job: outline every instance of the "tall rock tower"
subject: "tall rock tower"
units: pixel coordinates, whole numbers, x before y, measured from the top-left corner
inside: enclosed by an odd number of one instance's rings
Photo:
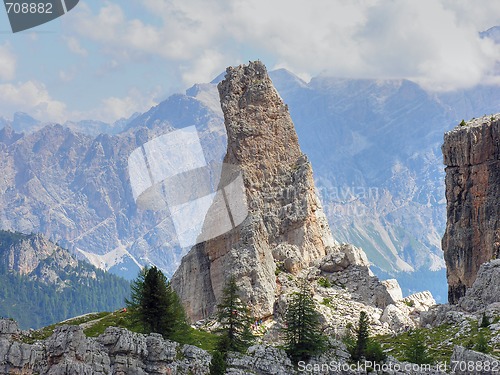
[[[218,86],[228,139],[227,153],[223,162],[241,169],[248,210],[248,215],[242,223],[227,233],[197,244],[183,259],[179,268],[172,279],[172,284],[184,303],[189,317],[194,321],[208,316],[214,312],[226,281],[230,275],[234,275],[242,292],[242,297],[252,307],[254,316],[264,317],[272,314],[276,291],[276,278],[275,273],[278,261],[290,272],[297,272],[314,260],[324,256],[335,244],[319,200],[315,192],[311,165],[300,149],[296,132],[287,108],[274,87],[263,64],[257,61],[248,65],[228,68],[225,79]],[[208,211],[205,222],[217,220],[217,209]]]
[[[446,133],[442,148],[446,170],[447,226],[442,242],[447,269],[447,276],[449,288],[448,299],[451,304],[456,304],[475,280],[481,264],[499,257],[500,243],[500,114],[473,120]]]

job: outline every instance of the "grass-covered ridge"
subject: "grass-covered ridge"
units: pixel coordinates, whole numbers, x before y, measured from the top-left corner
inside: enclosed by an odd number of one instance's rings
[[[438,327],[417,329],[424,339],[425,345],[433,363],[444,362],[449,362],[455,345],[460,345],[477,351],[481,334],[489,343],[487,353],[500,359],[500,343],[492,344],[491,339],[496,332],[489,327],[500,322],[500,318],[496,316],[488,327],[481,327],[480,322],[470,319],[459,325],[444,324]],[[33,331],[33,330],[20,337],[22,341],[30,344],[36,341],[46,339],[52,335],[56,327],[63,325],[80,325],[83,329],[84,334],[88,337],[96,337],[104,333],[107,327],[118,327],[127,329],[133,332],[141,333],[141,327],[133,321],[130,313],[122,310],[111,312],[91,313]],[[384,352],[400,361],[405,361],[405,349],[410,343],[411,337],[416,331],[411,331],[396,335],[381,335],[373,337],[373,341],[380,343]],[[191,328],[181,344],[194,345],[208,351],[213,352],[216,346],[218,335],[202,330]]]
[[[52,335],[56,327],[63,325],[78,325],[82,327],[84,334],[88,337],[96,337],[104,333],[107,327],[115,327],[124,328],[137,333],[141,333],[141,328],[137,323],[133,321],[130,313],[120,309],[113,312],[104,312],[88,314],[45,327],[37,330],[31,331],[26,335],[21,337],[22,341],[30,344],[36,341],[46,339]],[[210,352],[214,350],[217,340],[217,335],[201,330],[190,328],[188,333],[180,344],[185,344],[194,345]]]
[[[500,359],[500,343],[492,343],[491,340],[493,333],[491,326],[484,327],[480,327],[477,321],[470,319],[459,325],[446,324],[432,328],[422,328],[417,330],[423,339],[429,355],[435,363],[444,361],[449,362],[455,345],[463,346],[473,350],[479,350],[479,344],[481,334],[489,343],[487,346],[487,354],[491,355]],[[416,331],[411,331],[396,335],[388,335],[376,336],[375,340],[379,342],[386,353],[394,357],[399,360],[406,360],[405,355],[405,349],[410,343],[411,337]],[[498,323],[499,318],[496,318],[491,324]]]

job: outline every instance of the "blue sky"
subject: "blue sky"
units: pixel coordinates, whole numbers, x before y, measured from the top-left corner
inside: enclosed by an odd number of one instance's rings
[[[15,111],[24,111],[41,120],[63,122],[67,120],[96,119],[111,122],[139,111],[143,111],[175,92],[182,92],[195,82],[208,82],[228,66],[260,58],[270,69],[285,67],[305,79],[321,74],[354,78],[406,78],[414,80],[431,90],[449,90],[468,87],[478,84],[499,84],[500,45],[487,38],[479,38],[479,32],[500,24],[500,1],[496,0],[260,0],[240,0],[80,0],[79,5],[64,16],[50,23],[22,33],[12,34],[4,10],[0,11],[0,116],[11,118]]]

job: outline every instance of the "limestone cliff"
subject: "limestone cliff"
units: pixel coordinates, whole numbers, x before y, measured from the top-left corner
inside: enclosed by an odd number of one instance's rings
[[[500,179],[500,115],[495,115],[473,120],[446,133],[442,148],[446,170],[447,226],[442,242],[447,269],[448,289],[448,301],[455,305],[475,281],[480,266],[484,263],[499,257],[500,241]]]
[[[295,273],[315,260],[322,257],[335,245],[319,200],[315,192],[311,165],[300,149],[297,136],[287,108],[273,86],[264,65],[257,61],[248,65],[228,68],[225,80],[218,86],[228,139],[227,153],[223,162],[241,169],[248,210],[248,216],[239,226],[221,236],[199,243],[184,258],[171,282],[184,302],[188,314],[193,321],[204,318],[213,313],[228,275],[235,275],[245,300],[252,306],[254,315],[262,317],[272,314],[275,301],[277,264],[282,265],[287,271]],[[205,223],[209,220],[213,221],[216,214],[213,210],[208,213]]]
[[[130,332],[124,329],[113,327],[108,327],[105,332],[97,338],[89,338],[85,336],[82,326],[66,325],[56,327],[53,334],[45,340],[28,344],[23,341],[33,341],[29,332],[24,332],[19,330],[15,321],[9,320],[0,320],[0,374],[33,374],[54,375],[79,374],[97,375],[120,374],[209,374],[208,365],[211,359],[210,354],[199,348],[188,345],[181,346],[177,343],[165,340],[158,334],[144,335]]]
[[[49,241],[40,235],[25,235],[0,231],[0,265],[4,266],[6,271],[25,276],[29,276],[30,279],[35,279],[47,284],[56,284],[60,287],[67,286],[61,278],[68,275],[63,270],[74,273],[78,265],[78,261],[68,252],[57,245]],[[96,277],[95,272],[92,274],[86,274],[85,277]],[[14,242],[11,238],[18,238]]]

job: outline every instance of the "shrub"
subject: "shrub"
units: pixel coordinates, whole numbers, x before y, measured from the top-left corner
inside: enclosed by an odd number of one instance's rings
[[[227,366],[225,361],[224,354],[219,351],[215,351],[212,356],[212,360],[211,360],[209,369],[210,371],[210,375],[224,375],[226,371],[226,366]]]
[[[366,349],[366,358],[368,361],[375,362],[382,362],[386,360],[387,359],[387,355],[383,350],[379,342],[373,341],[374,340],[369,340]]]
[[[422,332],[418,330],[410,332],[410,338],[404,350],[405,360],[413,363],[420,364],[429,364],[433,362],[432,358],[429,354],[427,348]]]
[[[332,285],[328,279],[324,277],[320,277],[318,280],[318,285],[322,287],[327,288],[332,287]]]
[[[476,343],[475,348],[476,351],[484,353],[488,353],[489,352],[488,341],[482,332],[479,332]]]
[[[490,324],[490,322],[487,316],[483,312],[482,319],[480,325],[481,328],[485,328],[489,326]]]

